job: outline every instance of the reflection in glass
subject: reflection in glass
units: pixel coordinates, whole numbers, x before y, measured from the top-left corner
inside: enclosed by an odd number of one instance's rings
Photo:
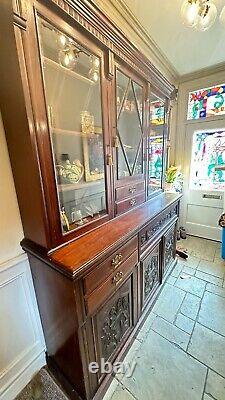
[[[143,106],[143,88],[135,82],[119,71],[117,71],[117,90],[116,94],[117,104],[117,130],[119,145],[117,153],[118,179],[133,175],[141,174],[142,172],[143,157],[142,148],[143,124],[142,112]]]
[[[93,54],[42,19],[39,20],[40,44],[44,78],[44,82],[46,99],[55,166],[61,221],[63,232],[67,232],[101,217],[107,212],[106,205],[104,159],[101,98],[100,75],[101,62],[100,58]]]
[[[148,193],[149,195],[154,192],[162,188],[163,161],[164,147],[164,139],[165,117],[165,105],[163,101],[158,97],[151,93],[150,100],[150,130],[148,140]]]

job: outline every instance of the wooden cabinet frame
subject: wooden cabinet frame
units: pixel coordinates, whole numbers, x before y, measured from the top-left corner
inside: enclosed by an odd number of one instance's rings
[[[4,37],[6,30],[11,32],[1,49],[2,63],[0,68],[3,75],[8,72],[10,79],[1,81],[1,92],[0,101],[4,123],[7,133],[7,139],[24,227],[26,238],[41,246],[43,251],[48,251],[79,236],[105,222],[114,216],[114,201],[115,197],[114,186],[128,183],[128,181],[120,182],[115,179],[115,169],[110,165],[105,164],[105,174],[106,178],[108,214],[84,226],[62,235],[54,169],[46,106],[38,39],[37,24],[38,14],[102,58],[102,103],[105,149],[105,160],[115,154],[113,139],[115,138],[115,99],[115,66],[119,67],[145,88],[145,101],[147,97],[147,85],[156,86],[168,99],[175,89],[138,50],[129,41],[99,9],[87,0],[72,3],[66,0],[51,0],[47,2],[43,0],[19,0],[15,2],[3,0],[2,5],[1,33]],[[32,190],[27,179],[26,199],[24,199],[21,183],[24,170],[32,172]],[[18,57],[20,63],[15,66],[9,66],[7,55],[9,46],[12,50],[12,60]],[[21,109],[21,113],[12,120],[9,109]],[[21,94],[25,93],[25,98],[15,99],[14,90],[17,86]],[[19,125],[24,134],[23,140],[15,133]],[[36,234],[30,224],[32,213],[36,228]],[[140,177],[130,177],[129,182],[137,181]],[[146,124],[147,120],[145,112],[144,130],[147,129]],[[31,204],[32,209],[28,218],[28,208]],[[7,99],[8,109],[4,105]],[[12,5],[15,13],[11,14]],[[143,170],[147,170],[144,162]]]

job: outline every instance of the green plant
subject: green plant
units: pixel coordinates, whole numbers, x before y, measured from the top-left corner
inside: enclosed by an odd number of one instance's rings
[[[177,174],[179,171],[179,167],[174,166],[170,166],[166,172],[165,177],[167,183],[174,183],[175,180],[177,176]]]

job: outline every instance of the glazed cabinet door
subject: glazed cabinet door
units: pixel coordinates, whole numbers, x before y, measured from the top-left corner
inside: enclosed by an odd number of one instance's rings
[[[112,214],[110,185],[111,168],[109,142],[107,100],[107,80],[105,76],[105,53],[84,35],[58,18],[54,18],[54,14],[49,12],[48,16],[52,14],[52,23],[43,16],[37,15],[37,35],[41,70],[42,74],[44,106],[50,145],[50,149],[45,146],[45,160],[41,162],[41,167],[46,164],[46,156],[51,160],[53,173],[48,168],[48,187],[50,199],[51,211],[58,215],[53,218],[53,230],[59,240],[65,241],[77,234],[82,233],[106,221]],[[42,141],[48,140],[43,136]],[[59,25],[55,26],[55,20]]]
[[[164,275],[172,263],[173,262],[175,261],[176,255],[176,239],[177,227],[177,223],[170,228],[164,236],[163,239],[163,252],[164,256],[163,269],[163,273]]]
[[[115,187],[116,209],[116,215],[129,210],[145,201],[144,157],[145,143],[145,115],[146,83],[126,68],[117,64],[115,75],[115,110],[116,108],[115,123],[116,127],[114,140],[115,150]]]
[[[142,292],[142,306],[144,307],[150,300],[159,286],[160,285],[161,265],[161,258],[160,253],[161,243],[158,243],[148,254],[143,256],[141,262],[141,270]]]
[[[149,96],[149,116],[148,127],[147,150],[148,155],[147,172],[147,186],[148,198],[162,191],[164,184],[165,171],[166,167],[167,159],[167,141],[168,131],[167,120],[168,100],[161,94],[157,92],[157,90],[152,89]]]

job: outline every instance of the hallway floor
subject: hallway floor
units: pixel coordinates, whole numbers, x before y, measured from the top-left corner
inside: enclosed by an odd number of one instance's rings
[[[124,375],[116,375],[103,400],[213,400],[225,400],[225,262],[220,259],[220,244],[207,240],[188,237],[188,240],[177,242],[182,246],[187,248],[190,256],[187,261],[179,259],[178,263],[168,279],[158,299],[123,362],[129,363],[137,362],[132,376],[128,378]],[[46,400],[67,399],[44,368],[24,390],[16,400],[28,400],[35,399]]]
[[[177,243],[187,248],[190,256],[187,261],[179,259],[178,263],[164,287],[157,301],[124,361],[131,364],[135,359],[137,363],[132,377],[116,376],[103,400],[213,400],[225,400],[225,264],[220,257],[220,244],[207,240],[191,237]]]

